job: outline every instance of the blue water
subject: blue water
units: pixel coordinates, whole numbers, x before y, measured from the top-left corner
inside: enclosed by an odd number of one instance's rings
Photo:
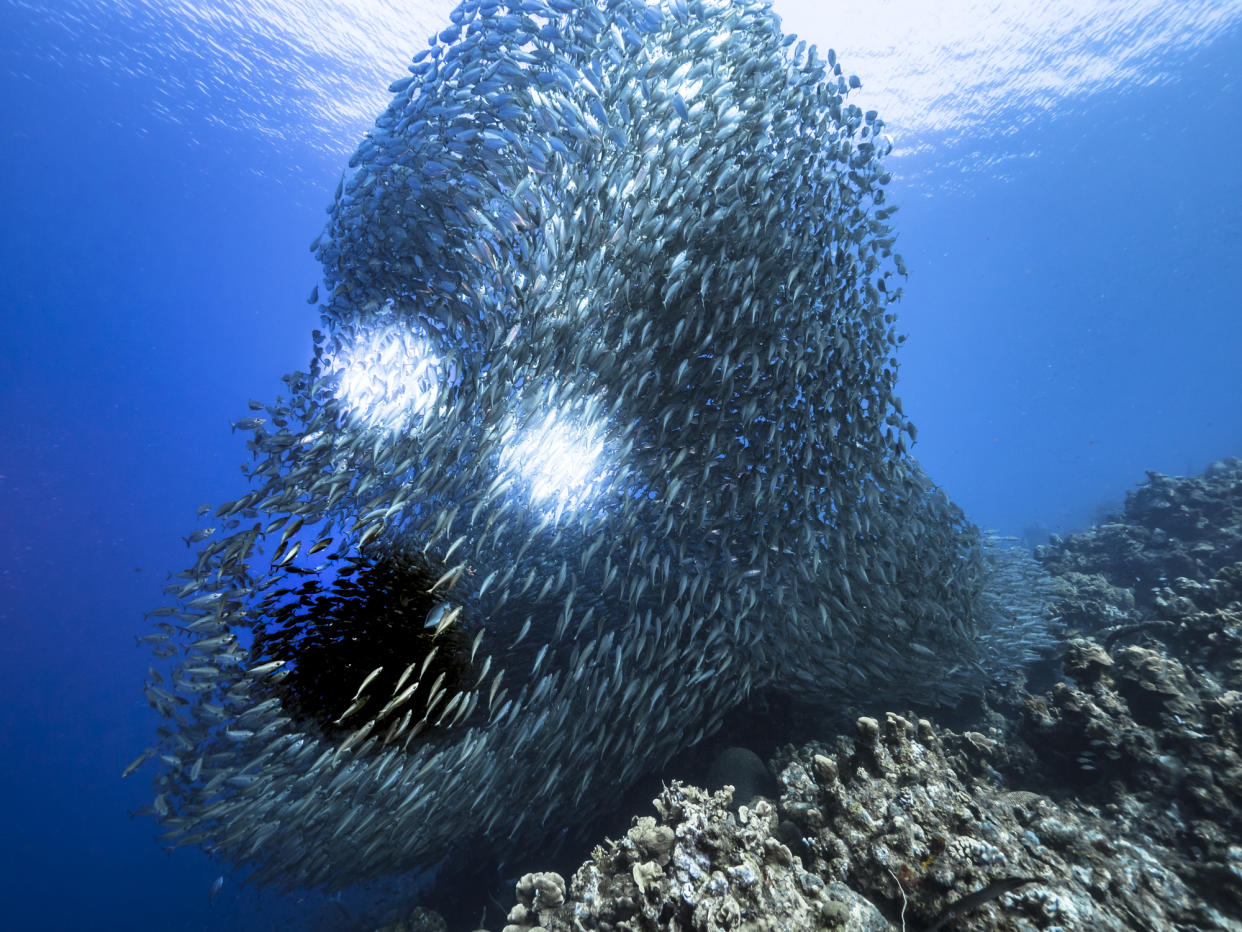
[[[282,387],[278,376],[306,364],[316,315],[304,300],[319,273],[308,251],[348,154],[385,101],[384,87],[447,14],[447,4],[399,17],[386,6],[0,2],[0,262],[5,338],[0,349],[0,797],[8,802],[0,827],[2,926],[25,929],[258,929],[342,913],[318,894],[282,897],[245,888],[198,851],[161,852],[153,822],[125,815],[150,801],[148,776],[119,780],[120,769],[149,742],[156,721],[140,692],[148,655],[133,644],[168,572],[183,568],[195,507],[237,496],[245,444],[228,430],[251,398],[270,400]],[[901,396],[919,431],[915,455],[977,523],[1013,534],[1081,528],[1152,469],[1181,475],[1242,450],[1237,360],[1242,334],[1242,3],[1184,3],[1185,20],[1148,13],[1121,24],[1105,12],[1042,27],[1019,15],[1037,5],[965,3],[931,51],[909,51],[902,3],[860,20],[862,5],[841,4],[837,25],[777,2],[789,28],[836,50],[889,120],[897,145],[890,191],[907,266]],[[211,906],[207,890],[222,870],[227,883]]]

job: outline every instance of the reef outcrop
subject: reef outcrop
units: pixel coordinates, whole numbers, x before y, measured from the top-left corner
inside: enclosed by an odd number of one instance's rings
[[[1132,595],[1134,606],[1115,606],[1124,612],[1139,609],[1150,611],[1160,590],[1179,577],[1204,584],[1224,567],[1242,560],[1242,459],[1231,457],[1211,464],[1200,477],[1173,477],[1149,471],[1147,481],[1127,494],[1122,512],[1085,532],[1062,538],[1054,534],[1047,545],[1036,548],[1036,556],[1052,574],[1075,581],[1071,574],[1102,578],[1109,586]]]
[[[1124,516],[1040,549],[1041,561],[1057,571],[1058,603],[1067,628],[1059,650],[1061,676],[1049,689],[1010,706],[1011,694],[998,690],[973,727],[954,731],[911,713],[858,717],[852,736],[782,747],[770,762],[780,791],[737,809],[728,796],[674,783],[655,800],[656,815],[636,817],[626,836],[602,843],[565,884],[557,903],[521,903],[508,915],[504,930],[805,929],[1015,930],[1242,929],[1242,561],[1232,559],[1242,523],[1231,519],[1242,483],[1242,463],[1231,459],[1190,480],[1154,475],[1128,498]],[[1154,532],[1169,515],[1182,516],[1175,535]],[[1195,576],[1173,576],[1161,561],[1167,558]]]

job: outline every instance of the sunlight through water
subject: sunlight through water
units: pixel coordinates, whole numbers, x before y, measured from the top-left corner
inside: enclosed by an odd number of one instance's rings
[[[523,423],[511,416],[504,430],[504,444],[500,466],[506,473],[527,486],[532,504],[549,508],[556,520],[567,510],[587,504],[592,492],[602,485],[608,476],[603,461],[605,444],[595,405],[589,402],[553,406],[549,396],[547,406],[539,405],[540,414],[532,414]]]
[[[365,426],[384,429],[399,433],[407,431],[432,412],[443,385],[454,380],[455,372],[433,353],[425,333],[407,322],[399,326],[377,327],[357,343],[328,358],[326,375],[338,377],[336,397],[350,415]]]
[[[824,49],[833,47],[849,72],[863,78],[858,104],[879,109],[896,144],[894,157],[982,132],[1000,139],[1037,116],[1102,91],[1176,80],[1164,63],[1213,41],[1242,22],[1242,0],[1134,0],[1124,4],[1106,0],[946,0],[935,5],[908,0],[841,0],[832,4],[778,0],[773,4],[787,30]],[[410,60],[446,22],[455,3],[430,0],[409,4],[384,0],[325,0],[321,2],[179,2],[67,0],[63,3],[25,3],[21,8],[60,40],[32,42],[24,52],[54,61],[79,60],[117,81],[138,80],[153,115],[182,124],[202,119],[271,141],[283,150],[345,157],[387,102],[386,85],[404,75]]]

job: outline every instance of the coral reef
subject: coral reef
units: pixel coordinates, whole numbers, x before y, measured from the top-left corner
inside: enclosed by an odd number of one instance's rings
[[[1024,768],[1025,779],[1053,788],[1073,788],[1077,796],[1098,805],[1130,835],[1150,838],[1169,849],[1163,864],[1178,872],[1204,900],[1242,917],[1242,745],[1242,654],[1242,562],[1221,570],[1221,578],[1204,585],[1180,579],[1176,590],[1164,589],[1155,601],[1166,627],[1147,629],[1147,644],[1122,646],[1110,652],[1094,641],[1076,638],[1067,644],[1066,671],[1074,681],[1058,683],[1047,697],[1029,697],[1020,730],[1037,766]]]
[[[1036,548],[1036,557],[1055,575],[1068,578],[1071,573],[1102,577],[1113,588],[1131,591],[1138,609],[1154,607],[1154,591],[1180,576],[1203,584],[1223,567],[1242,560],[1242,459],[1231,457],[1211,464],[1201,477],[1172,477],[1149,471],[1147,482],[1127,494],[1122,514],[1087,531],[1063,539],[1053,534],[1048,545]]]
[[[986,758],[997,742],[979,733],[954,734],[890,713],[883,722],[861,717],[856,737],[828,747],[813,744],[785,751],[779,801],[760,800],[733,815],[728,791],[714,794],[674,783],[655,802],[660,818],[640,817],[625,837],[600,845],[567,885],[556,875],[556,894],[542,901],[521,891],[504,932],[524,930],[751,930],[932,928],[951,917],[956,930],[1191,928],[1242,928],[1209,905],[1189,881],[1175,851],[1095,807],[969,777],[970,767],[951,760],[964,754]]]
[[[743,805],[734,816],[731,790],[711,793],[675,782],[654,802],[660,818],[638,817],[626,836],[597,847],[590,861],[579,869],[567,887],[559,875],[527,875],[518,886],[519,905],[510,912],[504,931],[573,929],[784,929],[828,927],[846,922],[853,928],[885,929],[886,925],[876,908],[840,884],[828,884],[801,865],[780,837],[778,812],[772,803],[760,798],[753,808]],[[542,902],[524,891],[533,878],[553,878],[556,894]]]
[[[1123,518],[1040,549],[1040,559],[1058,572],[1059,601],[1068,629],[1060,650],[1064,678],[1010,710],[1008,693],[995,693],[973,728],[953,731],[911,714],[858,718],[852,737],[780,748],[770,766],[779,776],[779,795],[732,808],[728,791],[713,794],[674,782],[655,802],[658,817],[638,816],[626,836],[603,843],[551,900],[521,898],[504,929],[587,930],[866,929],[975,930],[1242,929],[1242,561],[1231,559],[1242,531],[1236,510],[1242,477],[1239,461],[1229,459],[1195,480],[1155,476],[1129,497]],[[1174,576],[1161,561],[1172,557],[1195,576]],[[1155,515],[1177,535],[1153,533]]]

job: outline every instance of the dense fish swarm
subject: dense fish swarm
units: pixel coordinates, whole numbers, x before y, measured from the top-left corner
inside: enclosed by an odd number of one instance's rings
[[[395,98],[353,158],[315,250],[324,267],[323,323],[309,372],[285,376],[290,394],[233,425],[252,434],[251,491],[216,510],[222,528],[196,530],[197,563],[176,582],[148,640],[174,667],[147,684],[147,698],[166,718],[152,756],[160,763],[153,809],[174,844],[197,844],[270,882],[335,886],[431,862],[463,840],[483,837],[496,852],[541,838],[606,807],[616,790],[717,729],[724,715],[761,686],[828,704],[848,693],[950,701],[1030,648],[1025,619],[1014,636],[993,639],[980,537],[906,453],[914,432],[894,395],[898,258],[892,252],[881,121],[845,101],[851,86],[834,57],[785,35],[766,2],[467,0],[391,89]]]

